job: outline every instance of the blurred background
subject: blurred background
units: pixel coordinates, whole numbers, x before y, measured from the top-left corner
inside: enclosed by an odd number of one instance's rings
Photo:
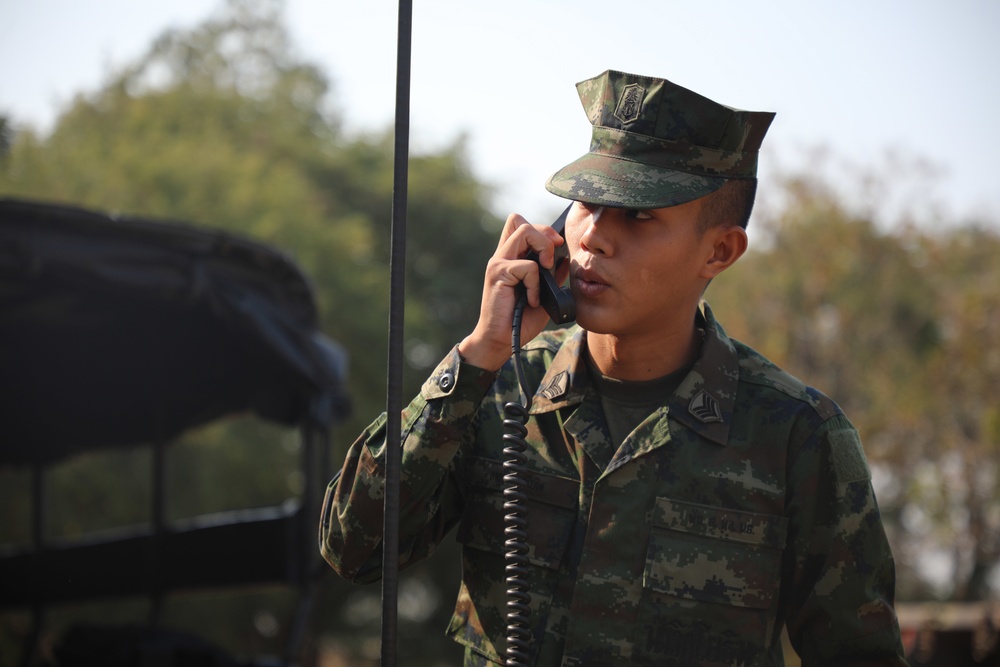
[[[778,112],[761,155],[761,189],[751,226],[751,252],[706,295],[727,331],[838,401],[862,433],[897,562],[899,603],[911,655],[935,653],[921,627],[954,628],[967,634],[973,658],[995,649],[1000,581],[1000,196],[996,176],[1000,5],[986,0],[747,4],[652,2],[607,3],[515,0],[495,7],[439,0],[415,6],[406,309],[406,397],[476,321],[481,273],[508,212],[548,221],[562,206],[542,188],[547,175],[587,150],[590,132],[572,84],[609,68],[665,77],[733,107]],[[321,3],[311,0],[35,1],[0,0],[0,196],[73,204],[107,212],[177,220],[250,238],[288,253],[312,281],[321,330],[349,353],[352,412],[330,435],[333,462],[385,405],[389,237],[395,73],[396,5],[390,2]],[[168,519],[281,503],[303,493],[300,444],[295,431],[246,415],[190,429],[170,445],[167,461]],[[138,447],[71,457],[49,470],[49,540],[69,539],[114,527],[148,523],[150,448]],[[206,636],[226,651],[246,659],[281,652],[293,603],[290,591],[278,587],[183,592],[166,599],[160,623]],[[461,652],[443,637],[457,587],[460,554],[451,542],[400,582],[400,632],[410,665],[455,664]],[[379,588],[354,587],[324,576],[302,661],[327,665],[372,664],[378,661]],[[0,549],[13,553],[31,542],[30,470],[0,466]],[[129,598],[59,606],[47,611],[42,656],[79,619],[126,623],[146,618],[145,600]],[[28,611],[0,607],[0,664],[17,664],[32,621]]]

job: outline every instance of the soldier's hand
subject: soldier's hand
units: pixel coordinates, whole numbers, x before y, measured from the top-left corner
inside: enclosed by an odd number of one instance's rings
[[[548,321],[548,315],[540,305],[538,264],[524,256],[530,251],[537,252],[541,266],[550,271],[553,264],[555,247],[565,242],[554,229],[546,225],[533,225],[519,215],[511,214],[507,219],[496,250],[487,264],[479,319],[473,332],[460,343],[459,352],[468,363],[489,370],[498,370],[511,355],[511,332],[514,308],[517,300],[517,286],[523,283],[527,291],[528,305],[524,313],[521,330],[521,341],[529,341],[543,330]],[[569,262],[564,262],[557,277],[560,282],[566,278]]]

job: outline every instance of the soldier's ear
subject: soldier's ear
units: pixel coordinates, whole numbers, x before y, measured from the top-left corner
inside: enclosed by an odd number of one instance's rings
[[[747,232],[743,228],[737,225],[716,225],[706,230],[705,235],[706,258],[702,266],[701,276],[707,280],[711,280],[735,263],[746,251],[748,244]]]

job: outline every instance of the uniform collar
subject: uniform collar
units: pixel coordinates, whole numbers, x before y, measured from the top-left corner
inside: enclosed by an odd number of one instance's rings
[[[669,400],[669,414],[703,437],[721,445],[727,445],[732,421],[739,379],[739,360],[735,347],[716,320],[708,304],[703,301],[697,315],[698,325],[706,332],[700,355],[693,368]]]
[[[667,402],[669,415],[703,437],[720,445],[727,445],[739,379],[739,361],[734,345],[717,322],[708,304],[703,301],[697,315],[698,326],[706,332],[700,355],[693,367]],[[586,343],[585,331],[575,325],[553,359],[533,397],[531,414],[541,414],[581,403],[590,384],[583,355]]]
[[[583,355],[586,344],[586,332],[575,324],[556,353],[551,364],[539,384],[532,401],[531,414],[539,414],[556,410],[581,403],[590,381],[587,375],[585,359]],[[530,343],[523,349],[530,350],[534,346]]]

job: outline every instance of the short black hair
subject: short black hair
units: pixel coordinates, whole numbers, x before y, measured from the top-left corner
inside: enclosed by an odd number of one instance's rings
[[[722,187],[705,197],[705,202],[699,214],[698,220],[699,228],[702,233],[712,227],[718,225],[738,225],[746,230],[754,204],[757,186],[757,178],[752,179],[730,179]]]

